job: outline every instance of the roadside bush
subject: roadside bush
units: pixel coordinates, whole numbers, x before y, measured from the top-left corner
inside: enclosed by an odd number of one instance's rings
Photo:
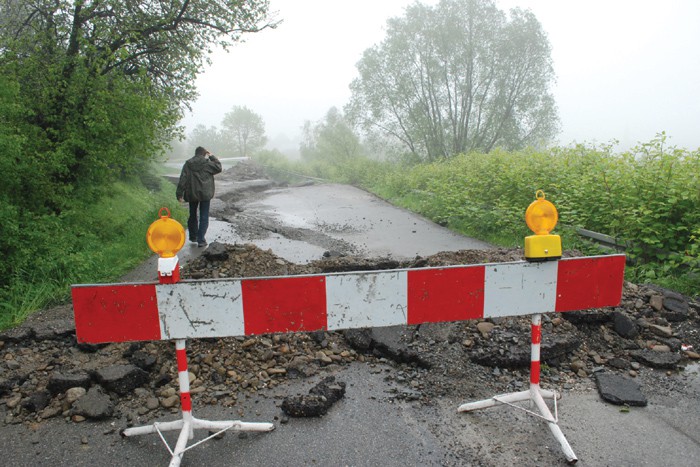
[[[79,201],[59,215],[18,214],[11,205],[0,204],[0,214],[5,221],[3,231],[13,234],[2,237],[0,245],[7,254],[2,261],[3,281],[0,287],[0,328],[18,324],[32,311],[69,300],[69,285],[76,283],[93,283],[114,281],[152,254],[148,248],[145,239],[147,227],[158,218],[158,210],[165,205],[181,223],[185,222],[186,214],[175,199],[174,186],[161,180],[159,191],[147,190],[136,180],[128,182],[117,182],[110,187],[109,194],[93,201]]]

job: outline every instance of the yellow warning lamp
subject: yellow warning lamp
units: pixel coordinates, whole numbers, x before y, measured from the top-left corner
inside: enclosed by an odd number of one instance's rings
[[[169,209],[164,207],[159,210],[160,218],[152,223],[147,230],[146,239],[149,248],[156,253],[162,258],[170,258],[175,257],[178,252],[183,246],[185,242],[185,231],[182,225],[176,220],[171,218]]]
[[[559,235],[550,234],[556,225],[558,220],[558,213],[554,205],[545,199],[545,194],[541,189],[536,192],[536,200],[530,204],[525,213],[526,225],[536,234],[525,237],[525,259],[529,261],[547,261],[560,259],[562,255],[562,250],[561,239]]]

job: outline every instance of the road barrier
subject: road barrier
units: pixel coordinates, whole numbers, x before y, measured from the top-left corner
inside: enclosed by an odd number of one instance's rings
[[[77,338],[79,342],[94,343],[175,339],[183,420],[124,430],[126,436],[155,433],[171,430],[182,430],[174,451],[165,443],[172,456],[171,466],[179,465],[184,452],[214,436],[187,447],[187,440],[193,438],[193,429],[269,431],[275,427],[269,423],[247,423],[239,421],[211,422],[192,417],[184,339],[243,336],[271,333],[322,331],[532,315],[531,377],[529,390],[462,405],[458,410],[466,411],[523,401],[533,401],[570,462],[578,460],[556,423],[556,393],[539,388],[539,348],[541,336],[541,313],[569,311],[618,305],[621,299],[625,260],[624,254],[537,262],[520,262],[282,277],[185,281],[177,281],[178,257],[162,258],[159,264],[159,283],[76,285],[72,289]],[[554,399],[555,415],[551,413],[543,399]]]
[[[78,341],[90,343],[242,336],[270,333],[302,332],[454,321],[559,312],[616,305],[620,298],[625,255],[613,255],[568,259],[541,263],[519,262],[447,267],[261,278],[182,281],[172,284],[144,283],[73,286],[72,292]]]

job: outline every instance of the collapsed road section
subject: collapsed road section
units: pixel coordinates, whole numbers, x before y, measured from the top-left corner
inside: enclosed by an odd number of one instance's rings
[[[205,415],[215,419],[246,415],[282,423],[270,436],[245,438],[227,437],[207,451],[192,450],[190,461],[222,466],[234,451],[239,462],[254,465],[327,464],[382,465],[551,465],[560,461],[561,455],[544,434],[503,431],[503,423],[526,424],[517,414],[494,412],[455,416],[456,404],[526,387],[529,359],[530,321],[526,318],[498,318],[483,320],[337,332],[321,332],[197,340],[190,343],[192,392]],[[650,465],[698,465],[697,404],[700,382],[694,363],[700,345],[697,301],[654,286],[625,283],[621,304],[609,313],[596,310],[543,316],[542,385],[564,393],[561,425],[585,465],[627,464]],[[159,447],[144,461],[142,447],[120,441],[116,431],[122,427],[147,423],[178,413],[177,368],[170,344],[161,342],[76,345],[70,307],[61,307],[38,313],[22,326],[0,334],[0,434],[5,442],[4,454],[12,465],[84,464],[109,463],[117,450],[127,456],[131,465],[153,465],[164,458]],[[235,223],[226,225],[235,241],[211,246],[183,268],[182,278],[252,277],[516,261],[522,258],[522,251],[448,248],[446,252],[383,256],[371,253],[353,257],[316,246],[313,259],[296,262],[256,244],[263,238],[238,236]],[[319,420],[290,420],[280,407],[284,398],[309,394],[309,389],[331,374],[347,384],[345,396]],[[648,406],[604,404],[596,388],[602,374],[619,376],[639,388]],[[264,217],[266,192],[243,195],[235,204],[248,223],[259,217],[273,231],[282,220]],[[131,280],[154,280],[153,264]],[[272,192],[293,193],[295,188],[276,188]],[[249,206],[261,202],[261,212]],[[369,427],[373,436],[363,437]],[[605,394],[612,389],[606,380]]]

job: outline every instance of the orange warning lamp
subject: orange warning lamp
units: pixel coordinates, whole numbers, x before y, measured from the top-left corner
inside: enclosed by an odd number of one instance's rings
[[[177,221],[171,218],[169,209],[164,207],[159,210],[160,218],[152,223],[149,227],[146,236],[147,243],[150,249],[156,253],[162,258],[168,258],[175,257],[178,252],[183,246],[185,242],[185,231],[182,225]]]
[[[559,235],[550,234],[556,225],[558,220],[558,213],[554,205],[545,199],[545,193],[541,190],[536,191],[536,200],[530,204],[525,213],[526,225],[536,234],[525,237],[525,259],[529,261],[544,261],[561,259],[562,254],[561,239]]]

